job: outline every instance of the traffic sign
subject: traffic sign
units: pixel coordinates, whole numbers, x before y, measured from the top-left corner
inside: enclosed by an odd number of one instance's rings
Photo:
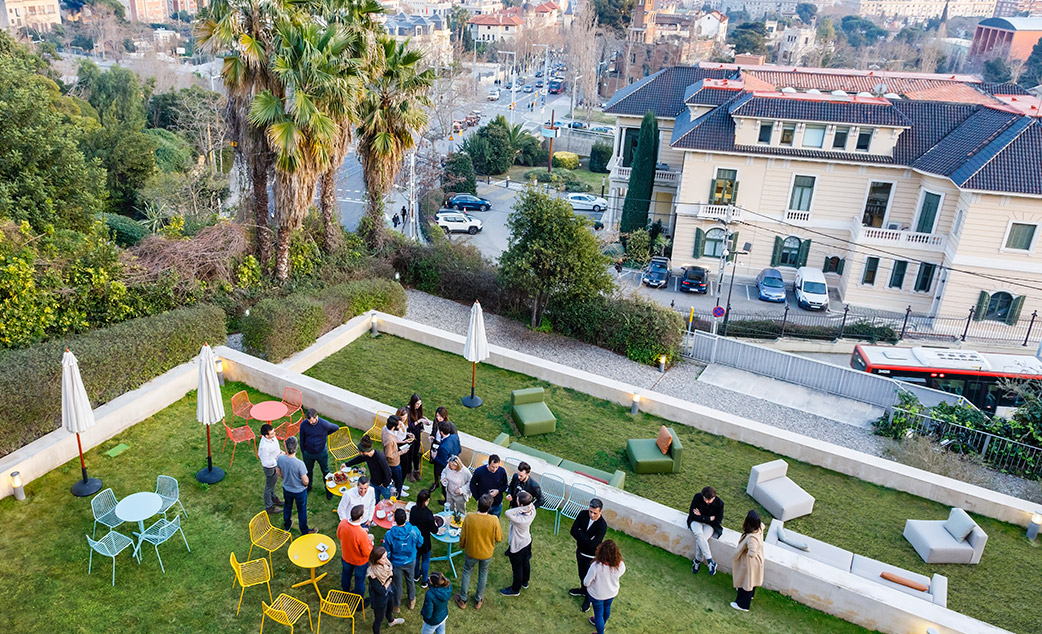
[[[725,315],[725,311],[724,307],[716,306],[713,310],[714,317],[719,318],[723,317]]]

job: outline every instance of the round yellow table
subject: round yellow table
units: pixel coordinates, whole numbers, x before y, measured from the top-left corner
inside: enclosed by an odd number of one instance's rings
[[[310,569],[310,579],[293,585],[293,589],[309,584],[314,586],[320,597],[322,596],[316,581],[326,577],[326,572],[316,577],[316,569],[334,560],[336,553],[336,545],[333,539],[324,535],[314,533],[299,537],[292,542],[288,549],[288,557],[293,564],[301,567]],[[329,556],[324,562],[317,557],[319,553],[316,547],[320,543],[325,544],[327,548],[326,552]]]

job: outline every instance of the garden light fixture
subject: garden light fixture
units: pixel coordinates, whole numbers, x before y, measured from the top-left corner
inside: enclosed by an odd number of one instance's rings
[[[1027,538],[1034,541],[1037,538],[1040,528],[1042,528],[1042,514],[1034,513],[1031,518],[1031,521],[1028,528],[1027,534]]]
[[[15,471],[10,474],[12,488],[13,488],[15,499],[21,501],[26,498],[23,485],[20,476],[20,472]]]
[[[639,393],[635,392],[632,397],[631,410],[631,415],[636,415],[639,410],[639,405],[640,397]]]

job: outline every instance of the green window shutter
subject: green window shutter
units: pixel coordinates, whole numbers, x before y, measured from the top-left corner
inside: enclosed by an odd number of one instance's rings
[[[732,184],[730,199],[727,202],[731,204],[736,204],[739,183],[736,179]]]
[[[983,320],[990,300],[990,294],[984,291],[980,291],[975,309],[974,310],[973,318],[975,321],[979,321]]]
[[[845,262],[845,258],[840,258],[836,272],[837,274],[842,275],[843,273]]]
[[[705,236],[705,232],[700,228],[696,228],[694,242],[693,257],[697,259],[702,257],[704,252]]]
[[[1005,324],[1014,325],[1018,322],[1025,299],[1025,295],[1015,297],[1006,316]]]
[[[779,264],[783,247],[784,240],[780,237],[775,236],[774,245],[771,257],[770,264],[771,267],[775,267]]]
[[[728,247],[729,254],[727,260],[728,262],[732,262],[736,259],[737,242],[739,233],[737,232],[732,233],[730,237],[730,243]]]
[[[829,262],[830,259],[827,255],[824,259],[824,263],[822,269],[823,272],[828,272]]]
[[[710,182],[710,192],[707,200],[708,200],[710,204],[717,204],[718,202],[716,198],[716,187],[717,179],[713,178]]]
[[[811,240],[807,239],[802,241],[798,252],[797,267],[801,267],[806,266],[809,254],[811,244]]]

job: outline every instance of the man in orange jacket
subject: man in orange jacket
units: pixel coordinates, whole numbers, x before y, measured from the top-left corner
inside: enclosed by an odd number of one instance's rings
[[[337,529],[337,536],[341,543],[342,563],[342,571],[341,586],[343,591],[365,596],[365,579],[368,567],[368,559],[373,547],[373,536],[361,527],[365,508],[361,505],[355,505],[350,512],[350,518],[341,521]],[[352,577],[354,578],[354,589],[350,588]]]

